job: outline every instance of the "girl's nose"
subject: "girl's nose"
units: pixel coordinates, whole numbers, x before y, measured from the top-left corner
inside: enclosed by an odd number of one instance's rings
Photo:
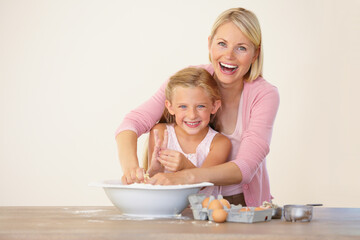
[[[193,119],[197,118],[196,117],[196,109],[194,108],[189,108],[188,114],[188,118]]]

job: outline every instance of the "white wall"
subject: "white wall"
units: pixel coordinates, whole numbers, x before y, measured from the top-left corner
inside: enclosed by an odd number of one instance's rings
[[[309,0],[289,1],[285,0],[263,1],[258,0],[236,1],[201,0],[172,1],[160,0],[110,1],[0,0],[0,205],[112,205],[101,189],[87,187],[88,182],[122,177],[121,169],[117,159],[114,131],[126,113],[152,95],[165,79],[183,67],[194,64],[208,63],[207,38],[212,24],[219,13],[228,8],[242,6],[255,12],[261,22],[264,39],[265,60],[264,77],[280,89],[281,103],[275,126],[268,163],[272,192],[277,204],[296,203],[322,203],[326,206],[337,207],[359,207],[360,191],[360,156],[359,139],[360,134],[359,91],[360,85],[357,74],[359,66],[359,1]]]

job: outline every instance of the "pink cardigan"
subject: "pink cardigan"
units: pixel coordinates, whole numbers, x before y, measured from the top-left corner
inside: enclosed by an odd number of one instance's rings
[[[238,152],[235,159],[230,160],[237,165],[241,171],[243,179],[241,183],[245,199],[247,206],[260,206],[265,201],[271,201],[272,197],[270,193],[270,188],[269,179],[266,166],[266,157],[269,152],[269,148],[273,126],[279,104],[279,96],[277,88],[267,82],[263,78],[259,77],[250,83],[245,82],[243,91],[242,126],[242,135]],[[147,101],[126,115],[123,121],[116,131],[116,135],[120,132],[126,130],[132,130],[139,136],[149,131],[157,122],[160,118],[164,109],[165,95],[164,91],[167,80],[154,95]],[[212,64],[197,66],[203,68],[212,74],[214,73]]]

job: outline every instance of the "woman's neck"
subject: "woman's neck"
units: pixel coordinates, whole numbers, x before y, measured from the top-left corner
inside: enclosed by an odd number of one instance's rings
[[[219,83],[219,88],[221,93],[222,99],[222,106],[223,108],[229,106],[238,104],[241,95],[243,90],[244,84],[244,83],[242,80],[232,84],[225,84]]]

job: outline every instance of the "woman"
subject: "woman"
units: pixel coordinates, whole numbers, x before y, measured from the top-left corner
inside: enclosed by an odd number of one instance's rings
[[[205,168],[198,168],[188,169],[174,173],[159,173],[148,181],[153,184],[189,184],[203,182],[211,182],[222,187],[222,195],[232,203],[250,206],[259,206],[264,201],[272,201],[266,164],[266,157],[269,152],[269,148],[273,126],[279,104],[279,95],[277,89],[262,78],[262,72],[263,58],[261,32],[259,23],[254,13],[242,8],[232,8],[222,13],[215,22],[208,40],[209,56],[211,64],[198,66],[204,68],[213,75],[219,86],[222,97],[222,106],[218,113],[218,129],[231,140],[232,149],[227,162],[219,165]],[[136,154],[137,137],[151,129],[160,118],[163,111],[165,98],[164,90],[165,82],[155,95],[141,106],[128,114],[116,132],[116,137],[120,161],[124,175],[122,179],[124,184],[143,181],[143,171],[139,166]]]

